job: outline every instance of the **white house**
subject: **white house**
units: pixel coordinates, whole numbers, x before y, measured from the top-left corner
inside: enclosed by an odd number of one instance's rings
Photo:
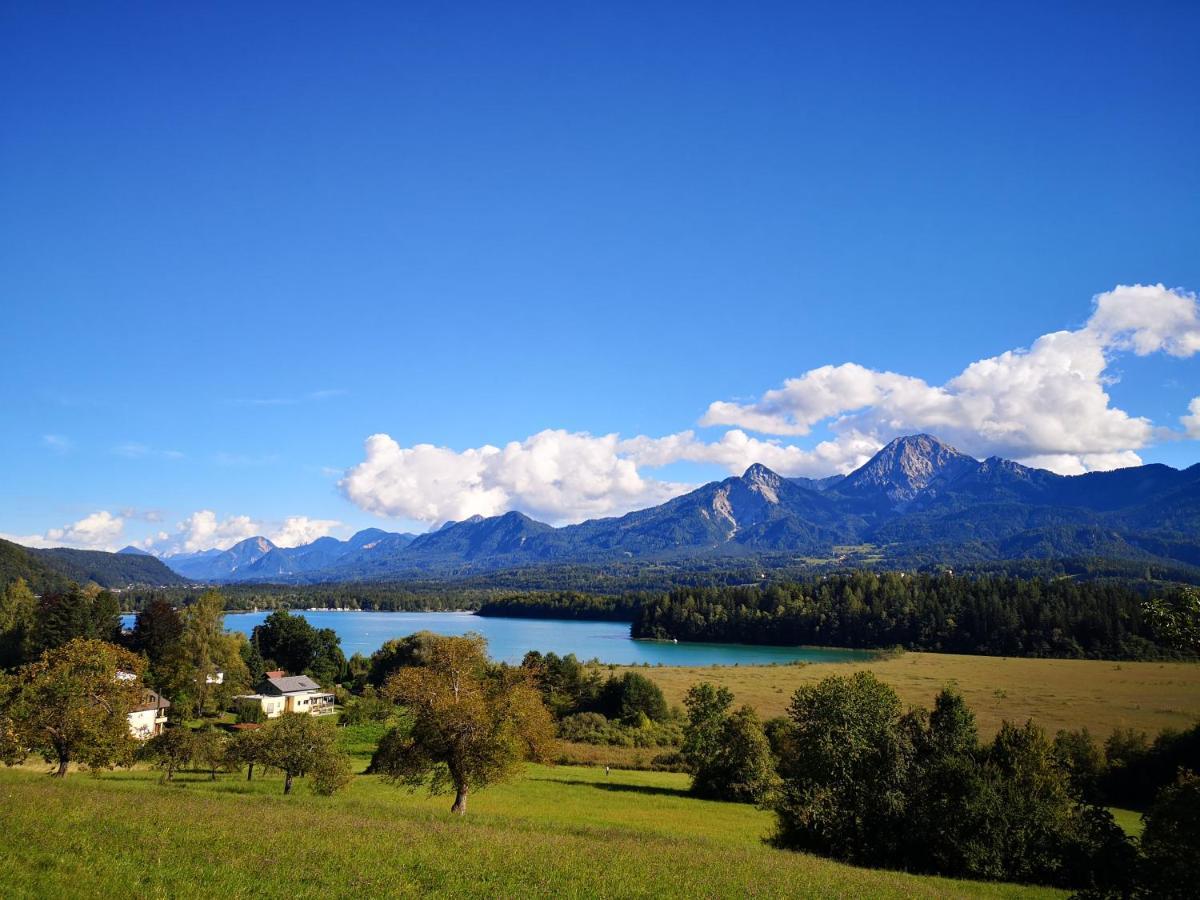
[[[143,702],[128,713],[129,728],[132,736],[140,740],[146,740],[161,733],[167,720],[166,710],[171,706],[169,701],[154,691],[147,689],[144,694]]]
[[[237,696],[234,701],[239,705],[252,704],[260,706],[267,718],[275,718],[286,712],[306,713],[312,715],[332,714],[335,710],[335,698],[332,693],[324,691],[317,683],[307,676],[287,676],[280,672],[270,672],[257,687],[257,693]]]

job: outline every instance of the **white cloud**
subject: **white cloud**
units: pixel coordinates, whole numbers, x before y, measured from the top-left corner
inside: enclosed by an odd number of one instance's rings
[[[378,514],[434,523],[515,509],[557,523],[619,513],[660,501],[691,487],[648,478],[639,470],[683,462],[717,464],[734,474],[758,461],[785,475],[818,476],[854,470],[896,434],[930,431],[978,457],[996,454],[1068,474],[1140,464],[1139,450],[1164,434],[1147,419],[1113,406],[1107,390],[1111,356],[1125,350],[1140,355],[1159,352],[1183,358],[1200,352],[1200,316],[1195,295],[1157,285],[1119,286],[1094,298],[1092,315],[1082,329],[1045,334],[1028,346],[974,362],[943,385],[931,385],[919,377],[848,363],[813,368],[750,403],[713,402],[699,422],[701,426],[732,426],[718,438],[706,441],[691,430],[659,437],[624,438],[547,430],[501,448],[489,445],[458,451],[425,443],[403,448],[386,433],[367,438],[364,461],[347,471],[339,485],[345,496],[362,508]],[[804,436],[822,424],[833,436],[809,448],[749,435]],[[1183,421],[1193,436],[1200,436],[1199,397]]]
[[[235,515],[221,519],[211,510],[199,510],[178,523],[174,532],[162,530],[138,540],[122,540],[127,520],[135,517],[154,523],[160,516],[159,512],[128,509],[117,515],[102,510],[92,513],[73,523],[38,534],[18,535],[0,533],[1,538],[29,547],[41,548],[64,547],[113,551],[123,544],[128,544],[162,556],[216,548],[225,549],[246,538],[263,535],[279,547],[295,547],[344,530],[344,524],[337,520],[292,516],[275,523],[257,521],[246,515]]]
[[[786,476],[805,475],[809,476],[851,471],[866,462],[880,446],[874,438],[851,431],[834,441],[824,441],[809,450],[775,440],[764,440],[750,436],[740,429],[728,430],[717,442],[706,442],[697,438],[694,432],[686,431],[660,438],[640,436],[620,442],[619,449],[638,465],[654,467],[681,461],[718,464],[732,473],[740,473],[754,463],[760,463]]]
[[[340,531],[345,527],[340,521],[296,516],[287,517],[280,523],[263,522],[246,515],[231,515],[221,520],[213,510],[199,510],[179,522],[174,533],[162,532],[134,544],[158,555],[168,556],[215,548],[226,549],[241,541],[251,537],[264,536],[280,547],[294,547]]]
[[[225,549],[242,540],[258,535],[260,531],[259,524],[246,515],[229,516],[222,520],[218,519],[217,514],[211,510],[200,510],[193,513],[177,525],[176,531],[172,538],[174,545],[168,552],[192,552],[217,547]]]
[[[1189,414],[1181,417],[1181,422],[1184,426],[1188,436],[1194,439],[1200,440],[1200,396],[1192,399],[1188,408]]]
[[[1112,353],[1128,349],[1141,356],[1158,351],[1182,358],[1200,352],[1200,312],[1195,295],[1157,285],[1120,286],[1094,298],[1094,312],[1083,329],[1045,334],[1026,349],[1013,350],[975,362],[943,385],[931,385],[916,377],[870,369],[854,363],[815,368],[748,404],[718,402],[711,405],[701,421],[707,425],[731,425],[775,435],[807,434],[817,423],[827,423],[838,445],[848,440],[873,440],[877,446],[897,434],[928,430],[977,455],[1000,454],[1065,473],[1140,464],[1136,451],[1155,439],[1153,423],[1113,406],[1105,386],[1112,380],[1106,373]]]
[[[375,434],[366,440],[364,461],[349,470],[338,485],[346,496],[362,508],[379,514],[434,523],[463,519],[474,515],[491,516],[514,508],[550,522],[568,522],[614,514],[663,501],[687,487],[641,477],[635,461],[622,454],[618,435],[599,436],[548,429],[519,442],[515,440],[500,448],[491,445],[459,451],[422,443],[405,449],[387,434]]]
[[[1107,346],[1122,349],[1131,349],[1140,357],[1160,350],[1176,357],[1189,357],[1200,351],[1200,312],[1195,294],[1179,290],[1171,290],[1158,285],[1119,286],[1094,298],[1095,309],[1087,327]]]
[[[25,546],[38,548],[69,547],[79,549],[108,550],[115,549],[124,529],[124,518],[102,510],[90,514],[75,522],[59,528],[51,528],[43,534],[19,535],[0,534],[2,538]]]
[[[282,524],[268,534],[268,538],[278,547],[293,547],[310,543],[319,538],[333,534],[343,527],[343,523],[336,520],[312,519],[305,516],[293,516],[285,519]]]

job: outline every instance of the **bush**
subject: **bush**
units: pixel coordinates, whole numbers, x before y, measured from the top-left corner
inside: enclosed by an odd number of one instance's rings
[[[637,725],[641,715],[657,723],[667,719],[669,711],[664,695],[658,685],[645,676],[632,672],[626,672],[622,676],[610,678],[604,685],[599,699],[600,711],[610,718],[618,719],[627,724]]]
[[[242,702],[238,704],[236,720],[237,724],[261,724],[267,721],[266,715],[261,705],[256,702]]]
[[[589,712],[570,715],[561,720],[558,725],[558,736],[561,740],[597,745],[647,748],[679,745],[683,734],[677,721],[655,722],[642,716],[635,725],[612,720],[599,713]]]
[[[341,724],[349,726],[363,725],[375,722],[385,722],[391,717],[395,710],[395,705],[378,696],[373,688],[367,687],[362,696],[346,702],[339,720]]]

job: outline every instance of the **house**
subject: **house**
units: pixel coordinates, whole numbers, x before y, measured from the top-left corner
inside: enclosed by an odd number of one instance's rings
[[[287,676],[284,672],[274,671],[268,673],[256,688],[256,693],[235,697],[237,705],[255,704],[260,706],[267,718],[275,718],[286,712],[305,713],[312,715],[325,715],[334,713],[335,698],[332,693],[324,691],[317,683],[307,676]]]
[[[170,702],[155,691],[147,689],[144,693],[143,702],[129,712],[127,716],[131,735],[140,740],[146,740],[161,733],[167,720],[166,710],[170,707]]]

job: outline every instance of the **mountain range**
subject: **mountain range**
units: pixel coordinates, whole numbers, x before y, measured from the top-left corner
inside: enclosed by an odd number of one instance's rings
[[[872,558],[896,562],[929,561],[948,562],[1093,556],[1200,566],[1200,463],[1182,471],[1156,464],[1067,477],[993,456],[981,462],[926,434],[896,438],[854,473],[824,479],[784,478],[761,464],[751,465],[744,474],[704,485],[659,506],[557,528],[517,512],[456,522],[419,536],[368,529],[343,542],[329,536],[299,547],[282,548],[259,536],[229,547],[163,559],[178,574],[197,581],[318,582],[468,574],[504,568],[561,563],[789,555],[795,559],[844,559],[848,548],[867,548]]]

